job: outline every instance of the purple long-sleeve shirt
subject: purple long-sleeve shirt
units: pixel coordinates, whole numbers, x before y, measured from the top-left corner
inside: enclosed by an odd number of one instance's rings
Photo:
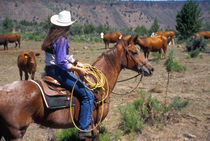
[[[46,65],[56,65],[58,66],[64,70],[70,70],[72,66],[72,64],[70,63],[73,57],[73,55],[69,55],[67,51],[69,47],[68,42],[66,37],[60,36],[55,42],[53,45],[55,51],[55,55],[51,54],[46,52],[46,57],[45,61]]]

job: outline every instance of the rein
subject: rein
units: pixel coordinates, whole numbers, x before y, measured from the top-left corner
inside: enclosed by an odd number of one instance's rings
[[[122,94],[118,93],[112,91],[113,94],[118,95],[125,95],[129,94],[134,91],[136,90],[136,89],[139,85],[142,80],[143,76],[143,74],[142,74],[139,81],[135,87],[131,90],[127,92],[123,93]],[[121,82],[132,79],[140,75],[140,74],[137,75],[131,78],[121,81]]]
[[[130,80],[139,76],[140,75],[141,75],[139,72],[138,74],[132,77],[121,80],[117,81],[118,82],[122,82]]]

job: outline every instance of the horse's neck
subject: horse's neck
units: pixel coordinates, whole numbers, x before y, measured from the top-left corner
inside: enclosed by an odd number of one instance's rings
[[[100,70],[101,70],[104,75],[105,75],[109,85],[109,90],[112,91],[117,81],[120,71],[122,70],[121,65],[121,60],[120,58],[121,56],[118,49],[116,48],[114,49],[113,49],[107,53],[107,52],[101,55],[99,58],[93,65]]]
[[[140,38],[139,36],[137,44],[141,47],[144,47],[145,46],[145,42],[146,38]]]

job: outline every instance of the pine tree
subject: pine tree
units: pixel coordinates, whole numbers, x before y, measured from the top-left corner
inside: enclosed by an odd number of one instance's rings
[[[177,12],[176,21],[177,23],[176,28],[178,32],[179,32],[181,36],[185,38],[190,36],[199,31],[201,27],[202,21],[201,15],[201,11],[197,2],[190,0],[188,0],[183,6],[181,10]]]
[[[135,32],[140,35],[143,36],[148,34],[148,32],[147,28],[143,25],[142,26],[138,26],[134,29],[134,33]]]
[[[4,32],[11,32],[14,26],[13,21],[7,17],[3,20],[2,25]]]
[[[155,32],[159,31],[160,26],[159,26],[157,18],[156,17],[151,27],[150,28],[149,32],[150,36],[153,32]]]

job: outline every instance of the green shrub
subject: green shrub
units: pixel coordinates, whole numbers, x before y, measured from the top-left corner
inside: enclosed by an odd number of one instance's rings
[[[177,62],[173,62],[172,69],[173,71],[177,72],[181,72],[186,71],[186,67],[182,65]]]
[[[182,65],[175,61],[174,60],[173,52],[172,50],[169,54],[167,59],[164,64],[166,68],[167,72],[175,72],[173,71],[177,72],[181,72],[186,71],[186,67]]]
[[[167,112],[168,108],[160,103],[157,99],[153,98],[152,97],[151,95],[148,97],[147,98],[145,92],[141,91],[141,96],[132,103],[130,103],[125,106],[120,106],[119,108],[122,115],[123,126],[123,130],[128,133],[136,131],[141,131],[147,121],[151,121],[153,122],[158,121],[158,122],[162,120],[163,118],[163,114]]]
[[[107,127],[101,126],[99,129],[99,140],[102,141],[111,141],[111,138],[109,134],[107,129],[105,128]]]
[[[107,133],[102,133],[104,134],[99,134],[99,140],[102,141],[111,141],[110,135]]]
[[[71,129],[56,130],[55,129],[54,135],[56,139],[56,141],[70,141],[68,140],[79,141],[80,140],[78,136],[78,130],[75,128],[69,128]]]
[[[196,37],[192,36],[193,37],[188,38],[186,44],[186,48],[188,52],[198,49],[201,51],[204,51],[207,45],[207,40],[206,42],[203,36],[198,37],[200,38]]]
[[[123,135],[123,132],[121,130],[117,129],[115,132],[114,137],[115,140],[118,141],[120,140],[122,135]]]
[[[21,35],[22,40],[31,40],[40,41],[44,40],[44,39],[46,35],[46,33],[40,33],[40,34],[32,32],[28,32],[26,33]]]
[[[187,41],[184,39],[178,39],[177,42],[177,44],[182,44]]]
[[[190,57],[193,58],[197,57],[199,55],[200,51],[199,49],[195,49],[197,50],[193,50],[189,52]]]
[[[175,96],[172,102],[169,107],[176,110],[180,110],[188,105],[189,101],[189,99],[184,100],[182,101],[180,96],[176,96],[176,98]]]
[[[161,58],[162,53],[156,52],[152,52],[151,54],[154,58],[159,59]]]
[[[74,41],[79,42],[102,42],[103,41],[98,34],[98,36],[96,36],[92,35],[94,34],[85,34],[81,35],[75,35],[73,39]]]

